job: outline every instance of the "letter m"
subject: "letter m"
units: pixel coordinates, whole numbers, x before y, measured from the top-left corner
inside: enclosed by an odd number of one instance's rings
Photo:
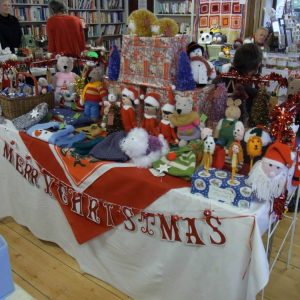
[[[5,143],[3,152],[3,156],[11,163],[13,163],[13,148],[11,148],[9,144],[6,141]]]
[[[181,241],[179,234],[179,230],[177,226],[176,219],[171,216],[169,224],[168,223],[165,216],[161,214],[158,214],[158,215],[160,219],[160,226],[162,237],[162,239],[172,241]]]

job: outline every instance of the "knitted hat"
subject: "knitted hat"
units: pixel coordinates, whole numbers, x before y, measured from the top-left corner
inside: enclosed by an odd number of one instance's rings
[[[189,57],[190,55],[190,53],[197,49],[201,49],[203,55],[204,52],[204,48],[198,44],[194,41],[193,41],[189,43],[186,49],[186,51]]]
[[[164,105],[163,104],[162,110],[163,112],[167,112],[174,113],[175,109],[175,106],[171,104],[167,103]]]
[[[263,159],[266,161],[278,166],[283,167],[281,166],[286,166],[290,168],[293,162],[291,156],[291,150],[289,146],[278,141],[275,142],[269,146]]]
[[[125,139],[126,133],[123,131],[120,131],[112,133],[103,140],[93,147],[89,154],[94,157],[101,160],[117,161],[124,162],[129,160],[128,156],[121,150],[120,146],[120,142],[124,137]]]
[[[158,107],[160,106],[159,99],[160,101],[160,95],[154,92],[149,92],[151,93],[146,94],[145,98],[144,103],[152,106],[157,108]]]
[[[124,95],[131,99],[134,104],[138,105],[139,103],[138,95],[138,91],[133,87],[129,86],[130,87],[125,87],[122,91],[122,95]]]

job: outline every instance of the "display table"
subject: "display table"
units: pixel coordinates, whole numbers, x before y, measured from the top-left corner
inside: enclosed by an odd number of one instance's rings
[[[0,217],[12,216],[17,222],[28,227],[38,238],[56,243],[79,262],[81,270],[109,283],[134,299],[156,300],[161,299],[202,299],[253,300],[258,292],[267,284],[269,276],[268,263],[260,234],[268,227],[267,212],[269,208],[267,204],[254,203],[250,209],[243,209],[222,204],[189,193],[189,188],[172,189],[152,203],[145,211],[158,214],[175,215],[191,218],[198,218],[203,215],[203,211],[208,209],[219,218],[220,224],[213,220],[213,225],[224,234],[225,240],[222,245],[218,245],[221,235],[204,221],[197,222],[197,229],[203,243],[199,245],[188,245],[187,238],[190,229],[182,218],[178,223],[181,241],[169,241],[162,238],[159,225],[152,223],[153,235],[143,233],[145,224],[139,220],[139,214],[132,219],[136,225],[136,231],[127,231],[124,223],[82,244],[77,242],[58,201],[45,194],[44,188],[38,188],[27,181],[4,156],[3,151],[5,140],[10,141],[14,139],[17,152],[25,156],[28,152],[18,133],[8,120],[6,125],[0,125],[0,147],[3,155],[0,156],[0,185],[1,189],[0,210]]]

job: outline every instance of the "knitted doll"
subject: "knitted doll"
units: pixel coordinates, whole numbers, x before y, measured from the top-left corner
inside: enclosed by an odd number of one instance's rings
[[[136,115],[135,113],[134,104],[138,104],[139,103],[138,96],[138,92],[132,87],[125,87],[122,91],[122,97],[121,116],[123,126],[125,131],[128,132],[132,129],[136,127],[137,127]]]
[[[160,105],[159,103],[160,97],[157,93],[152,92],[147,94],[146,94],[144,102],[144,116],[141,125],[141,127],[145,129],[149,134],[153,135],[157,135],[158,131],[158,121],[157,119],[158,109]]]
[[[291,150],[289,146],[278,141],[276,141],[269,146],[262,160],[257,161],[250,172],[247,184],[252,185],[252,189],[256,194],[258,199],[267,201],[271,201],[275,198],[279,197],[283,193],[285,189],[288,176],[288,170],[292,165],[293,161],[291,155],[292,155]]]
[[[84,104],[84,114],[89,117],[94,121],[99,120],[100,116],[100,107],[105,99],[106,100],[108,94],[107,90],[104,85],[103,81],[104,71],[105,73],[103,65],[92,69],[88,76],[90,83],[86,84],[82,92],[81,97],[82,104]]]
[[[177,135],[180,140],[179,146],[184,146],[190,141],[200,138],[201,133],[200,128],[200,118],[198,113],[193,111],[193,101],[192,97],[183,97],[179,95],[176,95],[175,100],[175,113],[169,117],[172,125],[177,127]]]
[[[162,118],[159,125],[159,134],[162,134],[169,144],[178,144],[178,140],[174,127],[171,123],[170,121],[170,117],[174,112],[175,108],[174,105],[168,103],[164,105],[163,106],[161,110],[162,114]]]

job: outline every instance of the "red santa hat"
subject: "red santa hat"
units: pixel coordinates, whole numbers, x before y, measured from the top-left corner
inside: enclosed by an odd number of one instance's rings
[[[167,112],[174,113],[175,110],[175,106],[171,104],[167,103],[163,105],[162,110],[163,112]]]
[[[291,150],[289,146],[278,141],[275,142],[269,146],[263,159],[268,162],[272,163],[274,165],[281,166],[279,167],[285,166],[289,168],[290,168],[293,162],[292,158],[292,154]]]
[[[144,102],[146,103],[144,104],[147,104],[157,108],[160,106],[159,99],[160,101],[160,95],[154,92],[149,92],[151,93],[146,94]]]
[[[134,87],[128,86],[130,87],[125,87],[122,91],[122,95],[124,95],[131,99],[136,105],[139,104],[138,93],[138,92]]]

